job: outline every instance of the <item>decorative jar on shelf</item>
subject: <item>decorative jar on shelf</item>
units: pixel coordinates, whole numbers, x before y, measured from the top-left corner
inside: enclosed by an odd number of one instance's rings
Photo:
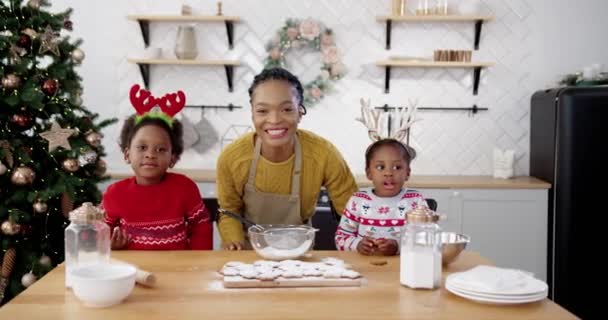
[[[174,52],[178,59],[194,59],[198,56],[198,52],[196,40],[196,35],[193,26],[179,26],[178,28],[176,42]]]

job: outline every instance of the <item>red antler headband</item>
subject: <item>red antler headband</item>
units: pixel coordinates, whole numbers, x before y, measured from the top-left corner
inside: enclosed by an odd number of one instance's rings
[[[166,122],[171,128],[173,124],[173,116],[184,108],[186,101],[185,94],[180,90],[175,93],[170,93],[166,94],[161,98],[155,98],[149,91],[142,88],[142,90],[137,83],[130,88],[130,100],[137,113],[135,121],[137,125],[140,122],[145,118],[155,118]]]

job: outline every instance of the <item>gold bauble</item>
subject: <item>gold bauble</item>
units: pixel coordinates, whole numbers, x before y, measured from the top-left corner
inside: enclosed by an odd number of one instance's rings
[[[45,255],[42,255],[39,260],[39,263],[44,266],[46,267],[50,267],[52,263],[52,262],[49,256]]]
[[[6,235],[13,235],[17,234],[21,230],[21,226],[18,224],[8,220],[6,221],[4,221],[1,226],[2,233]]]
[[[89,145],[93,146],[94,147],[98,147],[101,145],[101,141],[103,136],[100,133],[96,132],[91,132],[86,134],[85,139]]]
[[[97,162],[97,166],[95,170],[95,174],[100,177],[104,175],[105,174],[107,169],[106,164],[104,160],[99,159]]]
[[[41,4],[40,1],[41,0],[29,0],[27,4],[27,6],[31,8],[32,9],[38,10],[39,9]]]
[[[16,89],[21,84],[21,80],[17,75],[13,74],[9,74],[2,78],[1,83],[2,83],[2,87],[8,90]]]
[[[33,205],[33,209],[35,213],[45,213],[48,209],[48,205],[44,202],[40,200],[37,200]]]
[[[76,172],[80,167],[78,160],[73,158],[68,158],[62,162],[62,166],[66,171],[71,172]]]
[[[84,60],[85,56],[85,54],[83,50],[76,48],[78,49],[74,49],[71,53],[71,57],[75,63],[79,64],[80,63]]]
[[[19,167],[13,171],[13,173],[11,177],[11,182],[16,185],[20,186],[24,186],[31,185],[33,182],[35,178],[35,172],[30,168],[25,166],[21,166]]]

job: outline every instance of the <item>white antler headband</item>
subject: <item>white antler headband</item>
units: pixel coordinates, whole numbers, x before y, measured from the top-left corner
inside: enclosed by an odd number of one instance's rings
[[[394,120],[398,127],[394,132],[387,132],[387,138],[390,138],[401,141],[406,137],[408,131],[414,122],[421,120],[422,119],[416,119],[416,114],[418,101],[408,100],[409,106],[396,111],[396,116]],[[364,124],[368,129],[368,135],[372,141],[377,141],[383,139],[381,135],[383,130],[383,121],[380,121],[380,111],[371,109],[370,106],[370,99],[364,100],[366,99],[360,98],[361,108],[361,117],[355,119]]]

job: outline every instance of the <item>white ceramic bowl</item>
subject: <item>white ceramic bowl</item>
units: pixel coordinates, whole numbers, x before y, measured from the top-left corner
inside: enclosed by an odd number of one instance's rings
[[[79,267],[71,271],[72,279],[72,289],[77,298],[83,302],[86,306],[99,308],[111,306],[119,303],[129,296],[134,286],[135,282],[136,268],[128,264],[111,264],[93,264]]]
[[[252,246],[259,255],[265,259],[272,260],[279,260],[294,259],[303,255],[311,249],[314,244],[315,232],[319,230],[307,225],[262,225],[263,231],[254,226],[250,227],[248,230],[249,239]]]

